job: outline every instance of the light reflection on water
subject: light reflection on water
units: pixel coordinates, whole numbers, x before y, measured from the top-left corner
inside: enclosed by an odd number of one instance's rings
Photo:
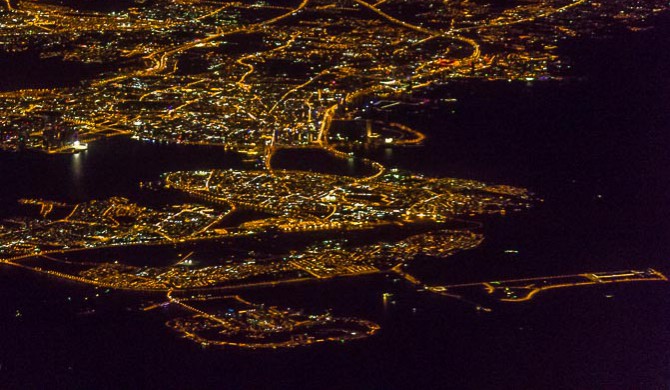
[[[70,169],[73,178],[77,179],[77,181],[81,178],[82,172],[82,158],[81,154],[86,152],[82,152],[78,153],[74,153],[72,156],[71,161],[71,169]]]
[[[393,149],[390,147],[386,147],[384,151],[384,155],[386,160],[389,161],[393,159]]]
[[[71,154],[69,171],[70,173],[70,180],[72,184],[72,191],[77,198],[84,198],[85,192],[85,184],[83,179],[86,160],[86,156],[81,154],[87,153],[87,151]]]
[[[347,165],[349,174],[354,174],[355,170],[355,159],[352,157],[351,157],[347,159]]]

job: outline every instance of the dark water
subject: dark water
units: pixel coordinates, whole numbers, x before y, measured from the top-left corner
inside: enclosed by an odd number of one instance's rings
[[[482,389],[668,389],[670,383],[670,287],[664,283],[646,283],[544,292],[528,304],[499,304],[488,314],[478,314],[462,304],[412,291],[407,285],[382,276],[244,292],[244,296],[257,301],[318,311],[331,307],[336,315],[358,315],[381,323],[380,335],[358,342],[284,351],[242,351],[234,349],[203,349],[170,333],[163,325],[168,313],[135,311],[143,299],[159,300],[160,296],[108,292],[27,274],[19,270],[0,268],[0,388],[157,388]],[[653,267],[670,274],[670,177],[667,172],[670,162],[670,52],[658,48],[670,47],[670,24],[665,17],[656,30],[573,44],[569,49],[575,60],[575,72],[587,76],[585,80],[559,83],[464,85],[448,90],[460,100],[453,105],[422,114],[396,113],[394,117],[429,134],[425,147],[372,152],[381,162],[434,175],[470,178],[529,187],[546,201],[522,215],[486,219],[486,245],[441,262],[417,261],[416,273],[440,281],[476,281],[512,277]],[[238,158],[210,147],[201,149],[138,143],[118,138],[96,143],[80,157],[0,154],[2,215],[11,215],[16,198],[34,196],[74,201],[117,195],[148,198],[136,190],[137,181],[154,179],[166,170],[245,166]],[[381,292],[393,292],[396,303],[383,308]],[[519,249],[519,255],[505,255],[504,249]]]
[[[344,175],[354,177],[369,176],[375,173],[375,169],[360,158],[353,156],[346,158],[331,155],[330,153],[320,149],[285,149],[276,151],[271,161],[273,169],[299,170],[306,171],[315,171],[327,174]]]
[[[139,191],[139,183],[143,181],[157,181],[162,173],[179,170],[196,170],[218,168],[243,168],[247,166],[237,154],[224,152],[221,148],[196,146],[185,148],[179,145],[148,142],[139,142],[126,138],[116,137],[90,143],[88,150],[79,154],[48,156],[31,152],[23,154],[15,153],[0,153],[0,167],[4,184],[0,188],[0,202],[3,206],[0,216],[9,216],[16,211],[15,204],[18,199],[31,197],[57,200],[67,202],[79,202],[94,199],[102,199],[116,195],[149,201],[158,194],[154,192]]]
[[[110,12],[116,12],[128,9],[129,8],[141,8],[152,4],[155,1],[151,0],[136,1],[134,0],[117,0],[112,2],[101,0],[48,0],[44,3],[65,6],[76,10],[83,11]]]
[[[131,65],[130,61],[107,64],[100,64],[94,63],[88,64],[66,61],[59,57],[41,58],[39,52],[29,50],[24,52],[12,53],[0,53],[0,71],[4,75],[11,75],[11,77],[0,77],[0,91],[11,91],[26,88],[50,88],[73,87],[79,86],[83,80],[94,78],[104,72],[112,71],[122,67]]]

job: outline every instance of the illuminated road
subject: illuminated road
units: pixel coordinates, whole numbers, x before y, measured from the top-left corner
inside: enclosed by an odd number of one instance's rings
[[[627,271],[590,273],[518,279],[439,286],[426,286],[427,290],[446,296],[452,296],[456,293],[474,287],[482,287],[488,295],[502,302],[524,302],[533,299],[538,293],[549,290],[618,283],[645,282],[657,281],[664,282],[668,281],[667,277],[655,269],[649,269],[645,271]]]

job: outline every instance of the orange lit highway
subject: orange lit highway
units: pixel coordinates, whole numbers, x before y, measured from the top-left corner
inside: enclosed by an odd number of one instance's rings
[[[649,269],[642,271],[633,270],[629,271],[586,273],[574,275],[566,275],[530,278],[474,283],[439,286],[427,286],[427,290],[443,295],[452,296],[473,287],[481,287],[491,297],[503,302],[523,302],[531,300],[539,293],[548,290],[620,283],[650,282],[654,281],[667,282],[667,277],[655,269]]]

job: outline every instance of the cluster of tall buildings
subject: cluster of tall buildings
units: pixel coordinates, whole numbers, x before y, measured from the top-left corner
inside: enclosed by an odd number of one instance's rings
[[[62,119],[60,113],[54,112],[41,112],[31,116],[11,118],[4,124],[0,126],[0,143],[3,149],[10,149],[19,150],[27,148],[41,147],[46,150],[49,150],[71,146],[79,141],[79,134],[77,129],[66,123]]]

